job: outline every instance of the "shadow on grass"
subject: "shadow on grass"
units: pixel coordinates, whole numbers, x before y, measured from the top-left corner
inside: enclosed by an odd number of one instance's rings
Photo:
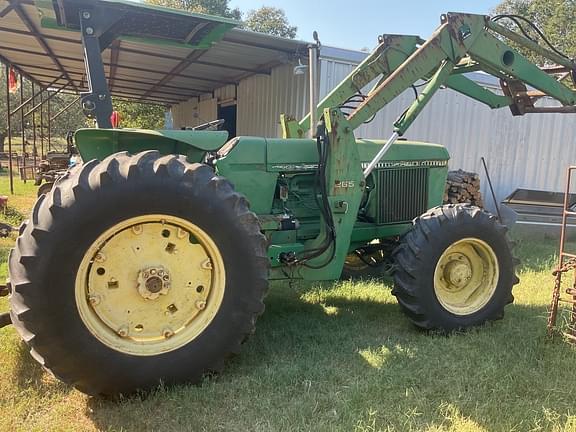
[[[449,337],[422,332],[414,327],[384,292],[385,301],[354,297],[355,285],[321,284],[308,291],[275,288],[267,300],[267,312],[259,319],[257,333],[246,345],[241,355],[230,362],[223,375],[210,380],[200,386],[178,386],[153,392],[146,398],[128,399],[117,404],[96,399],[90,400],[87,414],[98,428],[117,430],[205,430],[256,429],[255,425],[267,425],[263,429],[351,430],[363,424],[375,425],[375,429],[393,428],[399,430],[452,426],[457,429],[472,425],[490,430],[528,429],[534,423],[546,427],[545,410],[557,412],[556,422],[566,417],[574,410],[566,396],[573,391],[576,381],[571,371],[576,357],[574,350],[563,343],[545,343],[545,307],[509,306],[505,320]],[[302,384],[307,382],[314,391],[302,392]]]
[[[16,367],[14,371],[14,381],[20,390],[32,391],[40,395],[48,393],[58,393],[65,395],[73,390],[70,386],[66,385],[53,377],[47,372],[31,357],[28,346],[23,341],[18,341],[16,348],[17,358],[16,363]]]

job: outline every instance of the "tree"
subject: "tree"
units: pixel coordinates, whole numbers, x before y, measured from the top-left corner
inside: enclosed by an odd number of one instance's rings
[[[121,100],[114,100],[114,110],[119,112],[120,116],[120,127],[125,128],[159,129],[164,129],[165,115],[166,108],[159,105],[146,104],[134,102],[129,102]]]
[[[279,8],[264,6],[258,9],[250,11],[247,16],[244,22],[245,28],[258,32],[286,38],[295,39],[297,32],[297,26],[291,26],[284,11]]]
[[[571,59],[576,55],[576,27],[574,23],[576,19],[576,1],[572,0],[504,0],[494,9],[494,14],[514,14],[522,16],[530,20],[542,31],[553,46]],[[526,22],[519,21],[526,32],[543,46],[549,48],[545,42]],[[521,52],[534,62],[541,64],[546,62],[544,58],[527,50],[519,48]],[[509,19],[498,21],[513,30],[519,31],[518,26]]]
[[[206,14],[225,17],[240,20],[242,16],[241,11],[237,8],[230,8],[229,4],[229,0],[145,0],[146,3],[154,5],[186,10],[190,12]]]

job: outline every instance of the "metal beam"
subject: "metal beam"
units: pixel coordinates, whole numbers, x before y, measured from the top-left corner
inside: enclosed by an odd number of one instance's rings
[[[9,182],[10,190],[11,194],[14,194],[13,175],[12,145],[11,116],[7,114],[7,136],[8,140],[9,166]],[[7,63],[5,66],[6,70],[6,87],[5,85],[6,93],[6,102],[7,112],[10,113],[10,99],[9,78],[8,80],[10,67]]]
[[[24,101],[9,114],[12,115],[12,116],[19,112],[25,106],[33,100],[35,96],[33,92],[33,95]],[[64,79],[62,74],[61,76],[55,79],[49,84],[46,86],[49,87],[53,85],[58,81],[61,79]],[[43,92],[43,89],[39,90]]]
[[[111,43],[110,48],[110,55],[109,76],[108,81],[110,89],[112,89],[115,83],[116,76],[118,64],[120,45],[120,40],[116,39]]]
[[[57,69],[34,65],[30,64],[26,64],[20,63],[20,66],[29,69],[36,69],[41,71],[50,72],[59,72]],[[133,84],[142,84],[153,85],[157,82],[144,81],[140,81],[123,78],[116,77],[115,81],[128,83]],[[194,91],[200,93],[205,93],[210,92],[214,89],[212,87],[203,89],[186,87],[186,90]],[[171,89],[182,91],[183,86],[162,85],[162,88]],[[54,74],[49,75],[36,72],[34,72],[33,75],[48,78],[54,78]],[[69,71],[69,74],[73,76],[84,76],[84,72]],[[235,85],[231,83],[227,85]]]
[[[176,104],[187,101],[189,99],[165,98],[158,96],[150,96],[151,99],[157,101],[164,101],[168,103],[169,104]],[[142,94],[124,90],[119,90],[117,93],[119,97],[122,97],[122,95],[134,96],[136,101],[140,102],[141,103],[145,103],[146,101],[141,100],[141,98]]]
[[[234,85],[235,81],[225,81],[186,74],[179,73],[174,76],[201,81],[211,82],[224,85]],[[11,51],[28,55],[46,57],[45,53],[12,47],[0,46],[0,50]],[[132,70],[137,72],[152,73],[164,76],[166,72],[145,68],[126,65],[118,65],[118,68],[123,69]],[[83,60],[76,57],[62,56],[62,54],[59,58],[66,61],[83,63]],[[104,62],[104,65],[110,67],[111,63]],[[222,65],[219,66],[225,68],[228,66]],[[250,72],[254,72],[251,69]]]
[[[45,51],[46,53],[69,81],[76,90],[77,90],[75,83],[71,80],[67,73],[65,69],[51,48],[43,37],[39,35],[38,31],[35,25],[27,14],[22,7],[18,0],[9,0],[13,6],[15,11],[21,20],[28,29],[32,32],[35,39]]]
[[[161,80],[142,96],[142,99],[144,99],[151,94],[158,88],[174,79],[175,75],[181,72],[197,60],[207,52],[198,50],[194,51],[190,54],[165,75]]]
[[[33,113],[45,103],[48,102],[55,96],[67,87],[70,85],[67,82],[64,86],[53,92],[49,92],[47,91],[49,90],[45,89],[47,93],[49,93],[47,98],[35,106],[23,115],[26,117]]]
[[[0,63],[8,64],[16,70],[20,75],[24,76],[29,80],[32,82],[39,82],[35,79],[29,74],[25,72],[20,68],[17,65],[17,64],[6,57],[0,54]]]
[[[73,100],[68,104],[64,107],[56,114],[51,118],[51,121],[54,121],[59,117],[70,109],[75,103],[79,103],[81,96],[79,96]]]
[[[8,4],[1,12],[0,10],[0,18],[2,18],[6,16],[7,14],[13,10],[13,6],[12,4]]]
[[[169,89],[180,90],[176,93],[159,90],[154,93],[174,95],[179,95],[177,96],[185,95],[189,97],[194,97],[211,92],[213,89],[206,89],[186,88],[190,93],[183,94],[181,87],[171,86],[163,86],[162,89],[167,88]],[[112,91],[114,94],[116,90],[125,88],[130,89],[146,91],[145,88],[127,86],[116,84]],[[152,85],[155,83],[145,82],[140,82],[118,78],[115,80],[121,83],[125,82],[131,84],[145,84]],[[54,79],[54,75],[35,72],[34,76],[43,78]],[[60,80],[66,80],[62,77],[58,77],[47,86],[51,86],[55,84]],[[51,72],[53,70],[38,67],[39,70]],[[78,88],[82,89],[84,88],[81,84]],[[81,75],[79,73],[73,72],[73,74]],[[31,65],[32,69],[36,66]]]

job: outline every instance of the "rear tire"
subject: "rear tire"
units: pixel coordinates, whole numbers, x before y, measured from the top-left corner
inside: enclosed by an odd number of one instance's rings
[[[154,387],[160,383],[199,382],[205,374],[220,371],[227,356],[239,352],[241,343],[254,331],[256,319],[264,310],[263,298],[267,290],[268,263],[265,237],[261,234],[258,218],[250,211],[247,200],[235,191],[226,179],[216,176],[209,166],[188,163],[184,156],[161,156],[154,150],[132,156],[122,152],[100,161],[91,161],[73,170],[57,181],[51,191],[39,198],[10,255],[9,269],[13,290],[10,301],[13,325],[29,347],[34,358],[63,381],[88,394],[114,396]],[[152,242],[131,243],[130,234],[156,229],[161,228]],[[143,221],[117,232],[104,241],[102,235],[132,220]],[[164,275],[164,270],[172,276],[170,284],[160,285],[148,273]],[[170,294],[179,301],[155,310],[156,301],[166,301]],[[187,258],[188,248],[202,259],[193,265]],[[145,325],[134,325],[131,320],[138,312]],[[145,270],[114,277],[136,266]],[[209,292],[203,304],[195,298],[203,292]],[[151,338],[143,337],[147,329],[156,329]],[[141,245],[148,255],[140,255],[135,252]],[[122,321],[130,324],[124,328],[113,327]],[[177,278],[183,275],[190,283],[179,283]],[[145,314],[158,309],[165,312],[149,316]],[[126,249],[113,248],[116,240]]]
[[[48,182],[41,184],[38,188],[37,193],[37,197],[39,197],[47,193],[51,190],[54,185],[54,182]]]
[[[471,327],[502,318],[505,306],[513,301],[512,286],[518,282],[514,268],[516,264],[506,234],[506,227],[498,223],[495,217],[479,208],[464,204],[437,206],[414,220],[412,229],[403,237],[401,245],[394,252],[396,267],[394,274],[395,285],[393,291],[402,309],[416,326],[426,329],[434,329],[448,332]]]

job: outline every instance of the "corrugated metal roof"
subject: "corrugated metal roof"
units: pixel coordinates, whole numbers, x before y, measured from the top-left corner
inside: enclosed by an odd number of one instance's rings
[[[116,96],[171,105],[201,94],[210,93],[226,84],[236,84],[244,78],[256,74],[270,74],[273,68],[307,55],[307,42],[286,39],[232,28],[223,38],[208,49],[195,49],[185,43],[162,45],[139,39],[119,39],[103,52],[103,58],[107,71],[112,94]],[[78,92],[87,90],[80,36],[79,32],[63,29],[43,27],[38,9],[32,0],[22,0],[15,2],[0,0],[0,59],[16,66],[27,76],[44,86],[50,85],[57,87],[68,85],[67,89]],[[139,9],[145,6],[134,3],[125,7]],[[97,0],[98,3],[119,3],[115,1]],[[190,19],[197,19],[198,15],[190,14]],[[186,18],[186,14],[179,16]]]

